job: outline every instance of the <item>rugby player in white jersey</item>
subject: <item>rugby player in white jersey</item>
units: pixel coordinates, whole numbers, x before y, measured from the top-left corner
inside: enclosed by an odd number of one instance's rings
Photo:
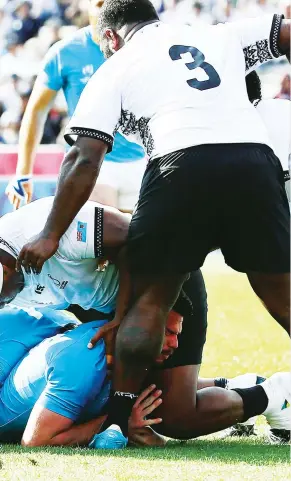
[[[290,56],[290,23],[278,15],[198,29],[185,26],[169,26],[160,22],[152,5],[148,0],[106,0],[102,8],[98,26],[102,49],[107,57],[113,55],[92,78],[85,89],[66,133],[67,141],[75,144],[64,161],[53,208],[43,231],[22,249],[17,264],[40,271],[45,261],[57,251],[61,237],[80,208],[89,196],[94,185],[104,156],[112,147],[114,135],[118,129],[125,135],[134,135],[142,140],[150,159],[143,181],[139,201],[130,226],[127,257],[131,274],[128,288],[123,288],[124,297],[114,325],[123,319],[117,336],[114,386],[105,430],[112,424],[120,426],[126,443],[127,420],[134,398],[139,392],[146,370],[154,360],[161,346],[165,320],[189,272],[199,269],[209,251],[216,246],[220,247],[228,264],[236,270],[246,273],[253,289],[274,318],[289,332],[289,228],[289,205],[280,177],[281,165],[273,151],[264,125],[248,99],[245,84],[245,73],[280,55]],[[233,399],[243,410],[246,419],[267,408],[268,399],[260,385],[249,390],[232,391]],[[199,398],[197,412],[203,404]]]

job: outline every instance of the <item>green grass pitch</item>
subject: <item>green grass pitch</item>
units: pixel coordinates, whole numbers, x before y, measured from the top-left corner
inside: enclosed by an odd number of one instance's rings
[[[186,443],[170,441],[166,449],[149,449],[145,450],[129,449],[118,453],[90,451],[86,449],[24,449],[14,446],[0,446],[0,481],[7,481],[162,481],[284,481],[291,480],[289,460],[289,447],[267,444],[263,422],[259,418],[258,436],[243,440],[229,439],[221,440],[217,434]],[[264,310],[249,287],[245,276],[234,272],[224,266],[218,256],[212,256],[207,263],[204,270],[209,300],[209,332],[201,375],[206,377],[221,376],[233,376],[245,372],[254,372],[265,375],[269,375],[276,371],[290,370],[290,359],[288,338]]]

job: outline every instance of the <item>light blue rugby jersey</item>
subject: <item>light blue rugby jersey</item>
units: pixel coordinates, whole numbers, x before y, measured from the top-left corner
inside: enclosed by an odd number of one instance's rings
[[[42,71],[40,74],[41,79],[48,88],[58,91],[63,89],[68,107],[69,116],[71,117],[79,100],[81,94],[91,76],[95,73],[98,68],[104,63],[105,59],[99,46],[93,41],[91,27],[86,27],[76,32],[70,39],[58,42],[50,48],[45,58]],[[114,142],[114,146],[112,152],[105,156],[105,160],[115,162],[127,162],[139,160],[145,156],[144,149],[140,146],[125,139],[121,134],[117,133]]]
[[[102,339],[92,351],[87,348],[88,342],[96,332],[97,328],[104,324],[104,321],[92,321],[64,334],[60,334],[45,340],[29,351],[13,369],[0,390],[0,442],[19,442],[24,431],[31,412],[35,404],[40,405],[75,422],[85,422],[98,416],[107,401],[111,385],[106,380],[106,366],[105,347]]]
[[[45,339],[60,333],[61,327],[69,323],[79,324],[79,322],[67,313],[63,311],[57,311],[48,308],[43,310],[43,313],[38,312],[32,308],[27,311],[6,305],[0,312],[0,388],[16,364],[27,354],[29,350],[37,345]]]

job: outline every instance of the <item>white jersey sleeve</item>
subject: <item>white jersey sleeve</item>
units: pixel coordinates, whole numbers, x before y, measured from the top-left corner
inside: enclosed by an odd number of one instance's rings
[[[108,147],[107,153],[111,152],[113,144],[115,132],[121,113],[121,92],[118,80],[118,76],[114,70],[114,56],[99,68],[89,81],[81,96],[75,111],[65,131],[65,138],[69,145],[73,145],[78,136],[89,137],[103,141]]]
[[[268,61],[279,57],[284,54],[280,51],[279,44],[279,40],[281,23],[284,17],[285,16],[276,14],[274,15],[265,15],[255,18],[243,20],[227,24],[228,28],[234,31],[239,38],[245,56],[246,74],[257,68],[262,64]]]

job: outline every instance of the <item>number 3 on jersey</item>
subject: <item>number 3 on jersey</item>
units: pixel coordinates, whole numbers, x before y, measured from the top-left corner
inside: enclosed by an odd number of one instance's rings
[[[190,53],[194,61],[185,63],[186,67],[191,70],[201,67],[209,77],[207,80],[200,81],[196,78],[191,79],[187,81],[188,85],[192,88],[197,89],[201,91],[210,89],[218,87],[220,85],[221,81],[220,77],[217,72],[211,64],[205,62],[205,56],[201,51],[194,47],[190,46],[179,45],[175,45],[170,48],[169,52],[170,58],[174,61],[181,59],[183,54]]]

